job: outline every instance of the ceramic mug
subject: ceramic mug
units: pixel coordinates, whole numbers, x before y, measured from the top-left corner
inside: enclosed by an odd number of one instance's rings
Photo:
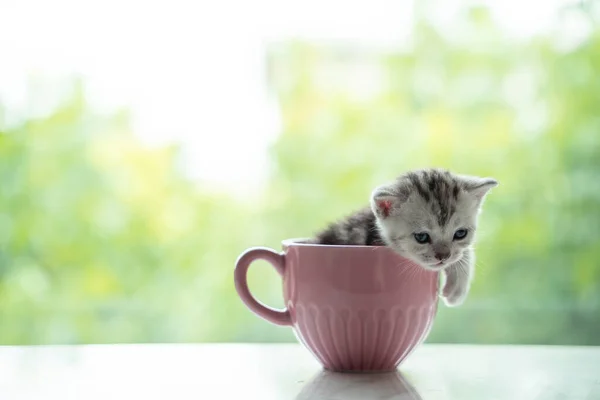
[[[283,252],[261,247],[248,249],[237,259],[234,277],[236,290],[244,304],[255,314],[276,325],[292,327],[298,340],[307,347],[326,369],[339,372],[378,372],[395,370],[418,345],[424,341],[429,333],[437,311],[439,283],[439,272],[426,270],[384,246],[363,246],[321,245],[305,243],[301,240],[290,239],[282,242]],[[260,259],[269,262],[282,278],[285,310],[277,310],[263,304],[252,295],[247,285],[247,273],[252,262]]]

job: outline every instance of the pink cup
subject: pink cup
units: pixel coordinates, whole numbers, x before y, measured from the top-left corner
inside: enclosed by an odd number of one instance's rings
[[[307,244],[297,240],[284,240],[282,253],[266,248],[250,248],[237,259],[235,271],[235,284],[237,292],[246,306],[257,315],[274,324],[284,326],[292,326],[299,341],[306,346],[325,368],[332,371],[377,372],[394,370],[429,334],[437,310],[439,281],[439,273],[426,270],[397,254],[387,247],[322,245]],[[286,310],[277,310],[264,305],[252,296],[247,285],[247,271],[252,262],[261,259],[271,263],[283,280],[283,294],[286,306]]]

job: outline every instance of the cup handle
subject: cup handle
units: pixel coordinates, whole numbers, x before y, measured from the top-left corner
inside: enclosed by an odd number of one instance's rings
[[[260,317],[276,325],[284,326],[288,326],[292,325],[291,316],[287,309],[282,311],[270,307],[262,303],[253,296],[248,288],[247,277],[247,273],[250,266],[255,260],[265,260],[273,266],[280,276],[283,276],[285,267],[285,257],[283,253],[279,253],[268,248],[257,247],[245,251],[237,260],[234,274],[235,288],[243,303],[254,313]]]

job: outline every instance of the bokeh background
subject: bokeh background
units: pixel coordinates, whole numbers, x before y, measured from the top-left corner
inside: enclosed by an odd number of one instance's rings
[[[275,327],[252,315],[235,295],[232,272],[236,258],[247,247],[259,245],[279,249],[282,238],[309,236],[330,221],[365,205],[372,188],[410,168],[441,166],[463,173],[492,176],[502,182],[487,199],[479,233],[477,276],[469,299],[460,309],[441,308],[428,342],[479,343],[600,344],[600,3],[594,1],[475,2],[471,1],[281,1],[163,2],[2,0],[0,4],[0,344],[240,341],[278,342],[295,340],[290,329]],[[250,275],[252,290],[263,302],[282,307],[281,282],[267,264],[257,262]]]

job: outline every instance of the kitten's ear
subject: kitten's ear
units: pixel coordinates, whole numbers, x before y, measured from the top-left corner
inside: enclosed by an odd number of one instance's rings
[[[481,203],[490,190],[498,185],[498,181],[492,178],[486,177],[487,178],[471,177],[466,177],[466,191],[475,196],[479,203]]]
[[[371,209],[378,218],[384,219],[397,214],[400,208],[407,200],[409,196],[409,192],[402,187],[400,187],[396,184],[386,185],[377,187],[371,194]]]

